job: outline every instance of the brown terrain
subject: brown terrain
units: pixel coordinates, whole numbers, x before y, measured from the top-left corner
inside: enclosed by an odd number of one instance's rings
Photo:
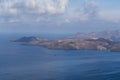
[[[84,39],[83,36],[82,38],[80,33],[79,38],[77,33],[77,37],[75,36],[71,38],[59,39],[55,40],[51,40],[43,38],[33,37],[24,37],[14,41],[17,42],[24,42],[24,45],[40,46],[42,46],[49,49],[54,49],[69,50],[104,50],[115,51],[120,52],[120,44],[119,37],[117,37],[116,32],[110,33],[110,32],[106,32],[107,35],[105,35],[105,31],[103,34],[103,32],[98,34],[100,35],[98,36],[101,36],[101,37],[97,37],[95,33],[93,37],[93,32],[91,37],[90,35],[89,38],[87,34],[84,35]],[[102,35],[106,37],[105,38],[103,37],[102,37]],[[85,35],[87,35],[87,37],[85,37]],[[109,33],[109,35],[107,34]]]

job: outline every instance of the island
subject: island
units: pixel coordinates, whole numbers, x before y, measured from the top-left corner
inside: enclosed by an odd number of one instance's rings
[[[21,43],[25,45],[36,46],[41,46],[49,49],[62,50],[107,50],[116,52],[120,52],[120,41],[115,41],[110,39],[100,38],[92,38],[94,37],[90,38],[73,38],[57,39],[54,40],[42,38],[36,37],[23,37],[21,38],[13,41],[16,42],[23,42]]]

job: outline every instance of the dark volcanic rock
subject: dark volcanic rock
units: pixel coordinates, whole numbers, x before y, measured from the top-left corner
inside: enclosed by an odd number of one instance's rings
[[[17,40],[14,41],[16,42],[25,42],[36,41],[38,39],[35,37],[23,37]]]
[[[30,36],[32,37],[23,37],[19,39],[13,41],[16,42],[25,42],[29,43],[30,42],[34,42],[39,41],[39,42],[43,41],[47,41],[48,39],[36,37]]]

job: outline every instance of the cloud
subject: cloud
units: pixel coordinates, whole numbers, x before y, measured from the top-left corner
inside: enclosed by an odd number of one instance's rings
[[[86,0],[83,5],[83,10],[84,16],[85,14],[88,18],[89,19],[94,19],[98,17],[99,9],[99,5],[96,1],[92,0]]]
[[[86,0],[82,3],[80,4],[82,5],[77,5],[77,8],[73,8],[71,11],[66,14],[67,19],[70,21],[74,20],[75,21],[81,21],[79,22],[83,21],[87,22],[85,21],[95,20],[99,18],[99,6],[98,2],[97,2],[94,0]]]
[[[52,0],[19,0],[21,1],[16,0],[12,1],[14,0],[1,0],[0,6],[0,10],[1,14],[6,13],[14,13],[12,14],[19,13],[31,13],[42,14],[46,14],[44,13],[48,14],[51,13],[49,14],[64,13],[65,10],[68,2],[68,0],[56,0],[58,1]]]
[[[15,3],[13,0],[13,2],[10,0],[1,0],[0,5],[0,15],[12,14],[16,14],[17,10],[14,8],[13,7]]]
[[[27,14],[28,13],[44,14],[51,14],[64,13],[65,9],[67,5],[67,0],[56,0],[58,1],[50,0],[22,0],[21,3],[18,4],[17,7],[22,13],[24,11],[22,10],[20,10],[24,8],[24,10]]]
[[[85,16],[86,20],[92,21],[90,20],[94,21],[103,22],[108,22],[119,23],[120,21],[120,16],[119,18],[120,14],[120,11],[115,11],[111,9],[109,12],[108,10],[104,11],[100,10],[101,6],[97,1],[93,0],[86,0],[83,5],[83,7],[82,11],[83,15],[81,16]]]
[[[101,19],[104,20],[111,22],[118,23],[120,22],[120,11],[103,11],[99,13]]]
[[[107,12],[100,11],[100,4],[96,1],[98,0],[84,0],[84,2],[81,2],[80,5],[76,5],[75,7],[72,5],[68,5],[70,1],[68,0],[0,0],[0,16],[1,22],[28,22],[28,23],[30,22],[49,23],[59,24],[64,23],[76,22],[80,22],[85,21],[83,22],[91,21],[95,21],[99,20],[106,21],[119,21],[120,19],[120,18],[117,17],[120,15],[116,14],[108,14],[112,12],[111,10],[109,13]],[[116,11],[115,13],[117,13]]]
[[[20,21],[25,21],[30,20],[31,17],[31,19],[35,17],[36,17],[36,19],[39,17],[45,18],[46,14],[49,18],[52,15],[60,15],[64,14],[65,11],[68,3],[68,0],[13,0],[15,1],[11,0],[1,0],[0,3],[0,16],[1,18],[5,18],[7,20],[14,21],[10,19],[14,18],[12,19],[14,19],[15,22],[16,20],[15,18],[22,20]]]
[[[85,0],[84,2],[77,6],[77,9],[73,9],[70,13],[67,14],[67,20],[68,18],[69,22],[72,22],[72,20],[76,21],[79,22],[77,21],[82,22],[87,22],[85,23],[90,22],[104,23],[107,22],[119,23],[120,21],[120,16],[119,18],[120,14],[120,11],[116,11],[112,10],[109,11],[105,10],[107,11],[102,11],[101,9],[101,5],[96,1],[98,0]]]

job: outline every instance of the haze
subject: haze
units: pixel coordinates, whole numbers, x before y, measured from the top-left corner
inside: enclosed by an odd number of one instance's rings
[[[94,31],[109,30],[113,30],[120,29],[119,27],[120,25],[120,4],[119,6],[120,0],[0,0],[0,33],[34,33],[45,34],[43,33],[50,34],[68,34],[80,32],[89,32]]]

